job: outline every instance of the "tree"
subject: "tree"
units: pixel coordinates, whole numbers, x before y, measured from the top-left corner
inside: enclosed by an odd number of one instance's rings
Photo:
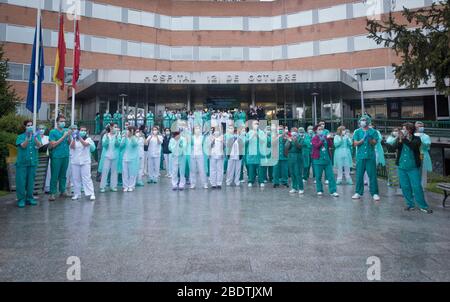
[[[393,64],[396,79],[401,86],[405,86],[409,88],[417,88],[421,82],[428,83],[429,80],[434,80],[436,89],[446,95],[450,95],[450,87],[445,82],[449,80],[450,74],[450,37],[449,33],[450,17],[450,5],[448,0],[441,1],[434,3],[429,7],[411,10],[403,7],[402,16],[408,21],[403,23],[396,20],[391,13],[380,20],[368,20],[366,28],[369,33],[368,37],[374,40],[378,45],[382,44],[386,47],[393,49],[397,56],[400,56],[402,61],[399,65]]]
[[[15,113],[17,104],[19,100],[13,87],[7,82],[8,72],[8,59],[3,57],[5,53],[3,49],[3,45],[0,44],[0,117],[1,117],[10,113]]]

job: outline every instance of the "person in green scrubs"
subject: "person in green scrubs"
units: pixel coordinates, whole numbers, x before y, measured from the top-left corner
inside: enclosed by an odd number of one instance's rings
[[[266,143],[260,145],[261,159],[258,174],[262,179],[262,182],[265,183],[272,181],[273,166],[274,162],[272,161],[271,150],[272,135],[271,132],[272,132],[270,126],[266,127],[265,136]]]
[[[151,130],[153,128],[154,124],[154,116],[153,112],[149,110],[146,116],[146,123],[147,129]]]
[[[103,128],[107,128],[105,127],[110,124],[112,120],[112,117],[109,111],[110,110],[106,110],[106,111],[103,116]]]
[[[313,125],[312,127],[311,125],[307,127],[307,132],[305,133],[305,137],[303,143],[302,153],[304,169],[303,170],[303,182],[307,182],[308,179],[310,174],[312,159],[311,161],[312,149],[312,145],[311,141],[313,136],[314,136]]]
[[[316,191],[319,196],[323,195],[323,191],[322,177],[325,172],[325,179],[328,180],[329,188],[329,193],[334,197],[338,197],[339,195],[336,191],[336,182],[335,177],[333,172],[332,161],[333,136],[329,132],[326,136],[323,126],[320,124],[313,129],[316,133],[312,140],[312,161],[316,183]]]
[[[101,127],[100,113],[98,111],[95,117],[95,133],[96,135],[100,134],[101,130],[102,130]]]
[[[25,132],[19,135],[16,140],[16,144],[18,152],[15,167],[16,165],[16,186],[17,206],[20,208],[24,208],[26,204],[33,205],[37,205],[36,201],[33,197],[34,184],[36,172],[36,168],[38,164],[38,149],[42,146],[40,129],[33,134],[33,123],[29,120],[24,121]]]
[[[406,201],[405,211],[410,211],[415,210],[415,203],[418,205],[420,210],[431,215],[432,211],[425,200],[423,189],[421,182],[421,169],[422,164],[420,147],[421,149],[421,141],[420,137],[414,135],[415,127],[413,123],[405,123],[402,130],[399,132],[399,136],[393,140],[390,140],[390,144],[397,150],[397,155],[396,164],[398,167],[398,174],[403,195]]]
[[[369,189],[374,201],[379,201],[380,199],[378,188],[376,165],[376,158],[375,147],[378,142],[379,138],[378,134],[375,129],[369,127],[372,119],[367,115],[362,115],[359,120],[360,127],[354,131],[353,140],[353,144],[356,148],[356,184],[355,193],[352,197],[352,199],[360,199],[364,192],[364,173],[367,172],[369,179]]]
[[[287,152],[289,173],[291,177],[292,184],[292,188],[288,193],[295,193],[304,194],[304,186],[301,177],[300,171],[303,166],[303,161],[301,160],[303,139],[298,134],[298,130],[296,127],[292,127],[285,144],[285,149]]]
[[[58,191],[58,183],[59,185],[59,192],[62,197],[70,197],[70,194],[66,192],[66,176],[69,163],[69,152],[70,138],[72,134],[72,129],[66,129],[66,121],[64,116],[60,115],[57,119],[57,127],[51,130],[49,134],[50,147],[51,169],[50,194],[49,201],[53,201],[56,199],[56,195]]]
[[[267,142],[265,133],[259,129],[259,121],[252,121],[252,126],[246,136],[246,161],[248,173],[248,187],[252,187],[255,182],[256,178],[257,171],[259,170],[261,159],[261,146],[266,144]],[[264,183],[262,175],[258,175],[258,181],[260,186],[264,188]]]
[[[288,137],[287,133],[284,133],[284,127],[279,125],[278,130],[278,134],[273,136],[273,143],[278,145],[278,161],[273,170],[273,187],[276,188],[282,185],[289,187],[288,182],[288,159],[285,153],[285,145],[287,141]]]

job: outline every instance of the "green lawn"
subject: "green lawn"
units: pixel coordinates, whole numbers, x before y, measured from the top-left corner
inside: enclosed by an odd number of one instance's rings
[[[11,192],[8,191],[4,191],[0,190],[0,197],[7,195]]]
[[[442,189],[440,189],[436,188],[437,184],[441,182],[444,183],[450,183],[450,176],[444,176],[433,173],[429,173],[428,180],[428,182],[426,190],[432,192],[440,194],[444,194]]]

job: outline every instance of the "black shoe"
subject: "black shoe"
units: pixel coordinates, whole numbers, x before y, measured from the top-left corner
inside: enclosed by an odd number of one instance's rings
[[[288,184],[284,184],[285,187],[288,188],[289,188],[289,185]]]
[[[217,189],[222,189],[222,187],[221,186],[217,186]]]
[[[413,211],[417,209],[414,207],[408,206],[403,209],[406,211]]]
[[[278,188],[280,186],[278,184],[274,184],[273,187],[274,188]]]
[[[421,211],[425,213],[430,214],[434,212],[432,210],[428,208],[426,209],[420,208],[420,212]]]
[[[216,189],[217,187],[216,186],[212,186],[211,189]]]

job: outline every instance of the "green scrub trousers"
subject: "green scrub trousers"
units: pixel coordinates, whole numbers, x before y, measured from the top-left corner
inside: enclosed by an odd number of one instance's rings
[[[28,165],[26,166],[16,165],[16,194],[18,201],[32,201],[33,197],[34,183],[36,171],[36,166]]]
[[[424,209],[428,209],[429,206],[425,200],[424,194],[421,182],[421,168],[407,169],[398,168],[398,174],[400,182],[400,186],[403,194],[405,198],[407,206],[412,207],[415,205],[414,200],[418,204],[420,208]]]
[[[325,174],[325,179],[328,180],[329,184],[328,183],[329,193],[332,194],[336,192],[336,182],[334,177],[333,170],[331,162],[331,160],[329,164],[322,164],[316,163],[314,159],[313,162],[313,167],[316,183],[316,191],[319,192],[324,192],[323,187],[322,180],[322,176],[324,172]]]
[[[378,187],[376,166],[376,162],[375,158],[371,159],[358,159],[356,162],[356,186],[355,190],[359,195],[363,195],[364,191],[364,175],[366,170],[369,178],[369,190],[371,195],[379,194]]]
[[[301,179],[300,169],[301,169],[303,165],[302,161],[299,160],[299,153],[289,153],[288,156],[288,160],[289,172],[291,177],[292,183],[292,189],[297,190],[304,190],[303,182]]]
[[[56,194],[58,190],[58,182],[59,184],[59,192],[63,194],[66,190],[66,176],[69,163],[69,157],[64,157],[62,158],[52,158],[51,161],[51,170],[50,193],[52,194]]]
[[[286,160],[279,160],[277,164],[274,166],[273,171],[273,183],[274,185],[278,185],[282,184],[283,185],[287,185],[288,183],[288,161]]]

